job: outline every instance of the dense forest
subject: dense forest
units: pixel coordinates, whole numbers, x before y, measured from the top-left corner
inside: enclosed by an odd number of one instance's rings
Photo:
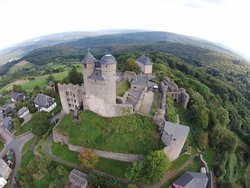
[[[120,39],[119,37],[110,39],[99,37],[94,40],[84,39],[79,41],[41,48],[33,51],[22,58],[39,67],[54,61],[66,62],[70,59],[79,62],[83,57],[88,47],[91,47],[91,51],[98,57],[106,53],[111,53],[117,58],[118,64],[118,69],[122,71],[123,63],[129,57],[137,57],[142,54],[147,55],[151,58],[154,63],[153,68],[159,82],[163,76],[167,76],[181,87],[185,88],[190,96],[190,101],[186,111],[181,110],[178,105],[174,107],[176,112],[180,117],[181,123],[185,124],[191,127],[191,138],[186,144],[198,148],[204,152],[208,150],[214,154],[213,170],[218,187],[244,187],[245,183],[245,173],[249,160],[249,154],[246,152],[250,145],[250,66],[247,62],[225,50],[212,46],[204,48],[205,43],[199,46],[194,44],[187,44],[183,42],[155,41],[150,40],[147,42],[139,38],[130,38]],[[9,73],[8,69],[17,62],[12,62],[5,65],[5,69],[1,68],[0,72],[3,76],[0,81],[0,86],[17,79],[22,76],[22,73]],[[22,70],[31,74],[30,70]]]

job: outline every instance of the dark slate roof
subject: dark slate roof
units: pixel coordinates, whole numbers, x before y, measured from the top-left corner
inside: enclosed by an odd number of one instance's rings
[[[13,129],[13,121],[11,117],[5,117],[4,122],[4,127],[10,131]]]
[[[21,99],[25,96],[21,93],[17,92],[12,92],[11,97],[12,99],[17,100]]]
[[[28,108],[24,106],[23,108],[22,106],[22,108],[18,110],[17,115],[20,116],[28,110],[30,110]]]
[[[138,58],[137,59],[138,62],[145,65],[152,65],[151,61],[150,61],[149,57],[142,55],[144,56],[141,56]]]
[[[102,57],[100,63],[102,64],[106,64],[104,65],[109,64],[115,64],[116,62],[116,61],[115,57],[110,54],[108,54]]]
[[[87,175],[84,173],[78,170],[74,169],[70,172],[69,177],[70,183],[71,183],[76,187],[85,188],[87,185]]]
[[[55,99],[51,97],[44,94],[40,94],[34,99],[34,103],[40,107],[48,108],[49,107],[53,104],[54,104]]]
[[[186,172],[173,183],[173,184],[181,186],[184,188],[206,188],[208,182],[208,178],[206,174],[202,173],[192,172]]]
[[[95,69],[92,74],[88,77],[89,79],[98,80],[102,81],[105,80],[104,75],[103,77],[102,70],[99,68],[95,68]]]
[[[94,63],[99,61],[93,56],[89,50],[88,51],[81,63],[86,64],[91,64]]]
[[[15,104],[13,103],[11,104],[7,104],[2,107],[3,111],[3,114],[7,114],[11,112],[15,109]]]

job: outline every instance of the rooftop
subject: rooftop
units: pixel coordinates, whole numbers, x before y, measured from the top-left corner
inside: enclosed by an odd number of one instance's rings
[[[84,188],[86,187],[88,182],[87,181],[87,175],[84,173],[78,170],[74,169],[70,172],[69,177],[70,183],[74,185],[71,185],[71,187],[75,187]]]
[[[90,64],[94,63],[98,61],[91,53],[89,49],[83,60],[82,59],[82,63],[86,64]]]
[[[39,106],[42,107],[43,107],[47,108],[53,104],[54,104],[54,98],[51,97],[44,94],[40,94],[34,99],[34,103]]]
[[[162,134],[162,140],[165,145],[168,146],[170,145],[172,141],[178,140],[182,140],[182,139],[186,138],[190,130],[191,129],[187,126],[182,125],[166,121],[164,128],[164,130]]]
[[[138,58],[137,59],[138,62],[145,65],[152,65],[152,63],[149,58],[149,57],[143,55]]]
[[[116,64],[116,60],[115,57],[110,54],[108,54],[102,57],[100,62],[102,63],[100,64]]]
[[[174,188],[175,187],[180,186],[184,188],[206,188],[208,180],[208,179],[207,175],[203,173],[191,172],[186,172],[173,183]]]

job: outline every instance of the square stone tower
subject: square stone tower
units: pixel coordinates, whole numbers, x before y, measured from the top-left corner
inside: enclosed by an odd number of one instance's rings
[[[95,112],[104,116],[112,116],[116,113],[114,107],[116,104],[116,59],[112,55],[108,54],[102,57],[101,60],[97,60],[88,50],[86,57],[82,60],[83,66],[84,83],[86,99],[87,106],[90,110]]]

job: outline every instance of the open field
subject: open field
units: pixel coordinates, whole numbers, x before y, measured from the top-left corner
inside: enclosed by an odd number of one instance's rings
[[[19,70],[24,69],[29,69],[35,66],[27,61],[24,60],[16,64],[10,68],[9,73],[13,73]]]
[[[21,85],[25,84],[29,82],[29,80],[21,79],[22,80],[18,80],[11,83],[7,85],[0,89],[0,93],[1,92],[5,90],[11,90],[13,85]]]
[[[142,154],[146,154],[153,150],[159,149],[163,147],[156,125],[152,119],[148,117],[136,114],[127,116],[108,118],[101,117],[94,113],[89,111],[85,111],[80,114],[80,121],[78,122],[73,121],[71,115],[66,115],[57,128],[59,132],[70,137],[70,143],[73,144],[95,149],[117,152],[125,153]]]

